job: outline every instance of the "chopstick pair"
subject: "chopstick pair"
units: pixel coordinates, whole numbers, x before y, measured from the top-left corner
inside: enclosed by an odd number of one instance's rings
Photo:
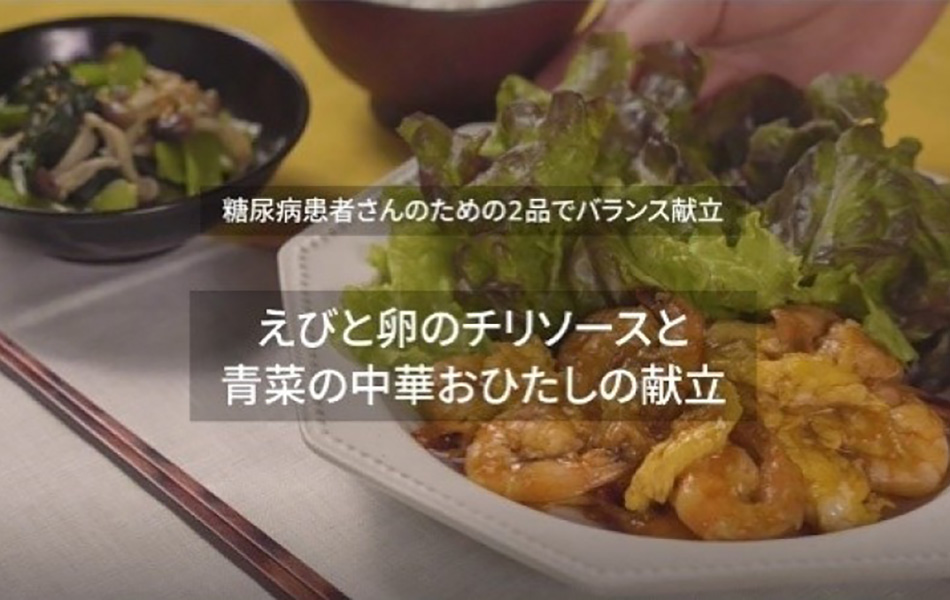
[[[131,431],[4,334],[0,333],[0,368],[44,406],[107,456],[130,476],[183,519],[198,533],[277,598],[296,600],[345,600],[346,596],[286,549]]]

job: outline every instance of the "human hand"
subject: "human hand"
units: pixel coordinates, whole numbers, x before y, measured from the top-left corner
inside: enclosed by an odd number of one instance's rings
[[[622,31],[628,34],[634,47],[666,40],[680,40],[709,53],[714,63],[702,93],[712,94],[730,83],[761,73],[774,73],[803,86],[822,73],[858,72],[883,80],[895,73],[923,40],[944,9],[946,2],[938,0],[809,0],[792,2],[739,0],[612,0],[593,29],[601,31]],[[558,81],[574,48],[568,49],[541,74],[539,81],[550,86]]]

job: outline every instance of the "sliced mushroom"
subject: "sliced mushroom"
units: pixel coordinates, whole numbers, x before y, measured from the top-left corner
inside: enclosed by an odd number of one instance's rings
[[[222,105],[219,93],[215,89],[211,89],[204,92],[202,102],[203,108],[210,113],[217,113],[222,109]]]
[[[102,114],[106,120],[115,124],[121,128],[126,129],[134,125],[137,119],[137,115],[132,112],[127,105],[123,103],[120,99],[108,99],[99,101],[102,110]]]
[[[143,112],[147,110],[149,106],[153,105],[158,95],[156,88],[149,86],[143,86],[138,89],[127,99],[125,103],[129,110],[140,116]]]
[[[155,141],[149,137],[144,137],[135,143],[132,149],[134,156],[144,158],[154,158]]]
[[[133,152],[135,147],[146,134],[148,131],[148,121],[143,119],[136,122],[129,127],[125,129],[125,136],[129,145],[133,147]]]
[[[109,107],[106,118],[124,128],[129,124],[146,120],[154,116],[155,107],[160,97],[155,87],[151,85],[143,85],[136,88],[134,92],[121,95],[113,93],[104,99],[100,99],[100,103]]]
[[[0,163],[2,163],[16,150],[23,138],[24,133],[20,132],[12,136],[4,138],[0,137]]]
[[[115,125],[106,121],[94,113],[85,113],[84,122],[102,135],[109,152],[118,162],[124,177],[133,183],[137,183],[140,177],[134,163],[132,148],[124,132]]]
[[[169,80],[179,80],[183,78],[177,73],[166,70],[151,65],[146,68],[145,75],[145,79],[151,83],[157,84]]]
[[[154,122],[151,131],[156,139],[168,141],[180,141],[186,138],[192,131],[194,126],[191,118],[180,112],[169,112],[159,116]]]
[[[140,203],[150,203],[157,199],[160,192],[160,186],[156,179],[149,177],[141,177],[137,184],[137,197]]]
[[[69,195],[87,182],[100,171],[106,169],[121,168],[118,160],[111,156],[104,156],[89,159],[79,163],[67,171],[57,175],[53,179],[59,200],[65,200]]]
[[[54,175],[67,171],[82,161],[90,157],[96,149],[98,142],[96,135],[92,128],[88,124],[83,124],[58,164],[52,170],[52,174]]]

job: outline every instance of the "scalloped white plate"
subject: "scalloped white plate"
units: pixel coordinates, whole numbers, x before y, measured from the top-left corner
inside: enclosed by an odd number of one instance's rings
[[[304,440],[316,453],[360,476],[396,498],[514,558],[566,582],[595,593],[618,595],[700,591],[786,585],[947,577],[950,573],[950,494],[945,493],[923,507],[896,518],[846,532],[786,540],[723,543],[667,540],[625,535],[574,522],[527,508],[481,488],[442,463],[414,442],[409,433],[413,424],[404,420],[361,422],[339,420],[350,416],[346,399],[335,405],[308,404],[300,413]],[[313,304],[335,302],[334,298],[292,293],[296,291],[335,291],[371,280],[373,272],[366,262],[367,250],[378,238],[321,234],[320,228],[313,228],[289,241],[280,252],[279,262],[286,309],[292,313],[324,309]],[[330,367],[346,371],[357,366],[328,346],[315,351],[301,351],[296,359],[310,371]],[[415,163],[407,163],[378,185],[406,184],[415,174]]]

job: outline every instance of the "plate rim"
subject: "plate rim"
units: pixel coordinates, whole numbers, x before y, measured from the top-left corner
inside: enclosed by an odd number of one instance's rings
[[[642,593],[773,587],[806,581],[829,583],[887,581],[919,577],[938,578],[946,575],[946,567],[950,562],[950,549],[919,553],[895,551],[901,536],[887,536],[894,545],[875,549],[870,556],[806,557],[813,546],[827,546],[829,539],[855,538],[851,543],[860,545],[860,538],[873,537],[886,524],[905,523],[904,515],[873,525],[821,536],[756,542],[707,542],[662,540],[607,531],[548,515],[479,489],[496,501],[474,513],[481,523],[490,526],[482,531],[459,517],[459,497],[447,494],[386,459],[354,445],[336,433],[321,407],[312,404],[300,411],[299,427],[303,440],[315,453],[411,507],[511,557],[561,581],[598,594],[611,595]],[[648,544],[685,544],[695,548],[723,548],[772,554],[776,544],[805,546],[796,551],[799,556],[764,558],[736,565],[696,564],[660,569],[651,566],[604,569],[570,552],[554,548],[522,529],[524,513],[513,508],[523,509],[563,526],[629,538]],[[324,248],[333,235],[345,235],[347,226],[330,228],[315,224],[283,245],[278,256],[281,288],[287,310],[298,303],[292,292],[314,289],[307,273],[312,254]],[[408,183],[416,172],[415,160],[409,160],[361,194],[368,197],[386,186]],[[910,513],[934,512],[950,505],[950,496],[946,493]],[[950,526],[937,526],[948,519],[934,519],[930,528],[921,531],[935,539],[950,535]],[[318,364],[317,353],[300,348],[294,350],[295,358],[312,369]],[[396,420],[360,424],[403,428]]]

